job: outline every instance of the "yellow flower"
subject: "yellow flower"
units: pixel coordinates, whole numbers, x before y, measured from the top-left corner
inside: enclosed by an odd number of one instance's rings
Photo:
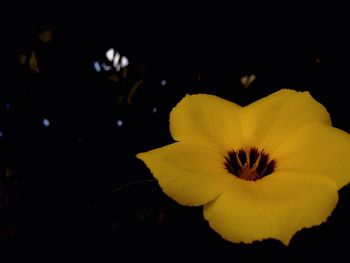
[[[210,226],[225,239],[234,242],[252,243],[253,241],[271,238],[277,239],[288,245],[293,235],[301,229],[318,225],[325,222],[337,204],[338,198],[338,190],[350,182],[350,135],[331,126],[330,118],[325,108],[311,97],[309,93],[283,89],[244,107],[212,95],[188,95],[180,101],[170,114],[170,128],[172,136],[177,142],[148,152],[136,154],[138,158],[144,161],[155,177],[165,193],[182,205],[197,206],[203,205],[203,213]]]

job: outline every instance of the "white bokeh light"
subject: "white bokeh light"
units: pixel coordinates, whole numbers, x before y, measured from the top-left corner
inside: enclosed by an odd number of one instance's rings
[[[129,61],[127,57],[121,55],[119,52],[112,48],[110,48],[106,53],[106,58],[112,63],[99,63],[98,61],[94,62],[94,67],[97,72],[103,71],[101,70],[108,71],[112,69],[113,67],[118,72],[129,65]]]
[[[115,49],[111,48],[106,52],[106,56],[109,61],[113,61],[114,57],[114,50]]]
[[[116,67],[117,67],[118,63],[119,65],[120,54],[117,52],[115,55],[114,59],[113,60],[113,66]]]
[[[117,126],[119,127],[123,126],[123,121],[121,120],[117,120]]]
[[[124,55],[121,59],[121,63],[120,63],[122,68],[123,68],[129,65],[129,61],[128,60]]]
[[[46,127],[50,126],[50,122],[47,118],[43,118],[42,120],[42,124]]]
[[[98,72],[102,71],[101,70],[101,67],[98,61],[95,61],[93,65],[95,70]]]
[[[104,63],[101,64],[101,65],[104,70],[107,71],[109,71],[113,68],[111,66],[107,65]]]

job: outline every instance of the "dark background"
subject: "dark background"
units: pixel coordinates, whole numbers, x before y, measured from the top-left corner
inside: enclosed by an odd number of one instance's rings
[[[248,245],[228,243],[209,228],[202,216],[201,208],[182,207],[165,196],[143,163],[135,158],[136,153],[149,150],[172,142],[168,127],[168,117],[171,110],[186,93],[211,93],[244,105],[282,88],[307,90],[329,110],[334,126],[350,132],[347,114],[349,108],[347,90],[346,50],[342,20],[330,22],[329,14],[311,10],[300,13],[287,9],[272,16],[245,8],[235,8],[205,12],[195,8],[187,12],[174,10],[170,7],[161,7],[154,15],[139,8],[107,7],[88,12],[82,10],[58,15],[48,11],[21,11],[5,22],[0,101],[0,241],[6,250],[14,253],[26,249],[35,254],[48,249],[54,258],[68,251],[84,255],[96,254],[117,257],[125,255],[131,258],[139,256],[154,258],[165,252],[168,257],[190,255],[197,257],[213,255],[228,256],[234,258],[263,256],[281,259],[294,256],[315,255],[345,255],[349,234],[349,188],[342,188],[338,205],[328,222],[320,226],[298,232],[287,248],[277,241],[269,240]],[[92,64],[96,61],[108,63],[104,53],[111,47],[130,60],[126,72],[96,72]],[[35,72],[27,62],[22,66],[18,56],[32,54],[36,55],[39,72]],[[240,82],[241,76],[255,74],[256,80],[246,89]],[[46,43],[39,39],[39,35],[49,30],[53,40]],[[42,122],[45,117],[51,122],[46,128]],[[118,119],[124,124],[118,127]],[[160,83],[166,79],[166,86]]]

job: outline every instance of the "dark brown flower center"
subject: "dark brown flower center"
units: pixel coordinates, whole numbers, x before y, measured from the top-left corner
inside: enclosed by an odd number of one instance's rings
[[[264,177],[272,173],[276,166],[276,161],[272,159],[273,160],[269,160],[268,154],[264,152],[264,150],[260,151],[256,148],[252,148],[248,151],[241,149],[238,151],[233,150],[228,152],[226,159],[225,166],[228,171],[239,178],[251,181],[255,181]]]

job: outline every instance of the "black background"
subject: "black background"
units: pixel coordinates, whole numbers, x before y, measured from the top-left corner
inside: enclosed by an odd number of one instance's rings
[[[135,158],[136,153],[172,143],[168,128],[168,117],[171,110],[186,93],[211,93],[233,101],[243,106],[282,88],[307,90],[329,110],[335,127],[350,131],[347,115],[349,108],[347,90],[346,50],[344,40],[343,21],[331,19],[332,11],[323,13],[315,9],[296,11],[288,7],[278,12],[264,13],[258,8],[253,11],[250,7],[210,8],[204,12],[199,8],[154,7],[153,13],[136,6],[132,9],[109,5],[87,12],[84,8],[58,15],[48,11],[21,11],[6,21],[5,26],[0,99],[0,131],[4,134],[0,139],[0,194],[0,240],[11,254],[27,248],[31,253],[40,254],[41,249],[51,251],[52,258],[73,251],[82,256],[95,254],[119,258],[123,256],[154,258],[165,252],[170,257],[186,255],[197,257],[216,255],[238,258],[272,257],[281,260],[295,256],[346,255],[347,238],[349,234],[349,191],[347,187],[341,190],[338,206],[326,224],[297,232],[288,248],[273,239],[248,245],[228,243],[209,228],[202,216],[201,208],[181,207],[164,195],[143,163]],[[114,48],[129,59],[128,75],[116,82],[108,79],[109,72],[95,72],[92,62],[105,60],[105,52],[110,48]],[[36,53],[40,74],[19,63],[18,55]],[[37,34],[48,29],[53,31],[53,40],[49,43],[40,42]],[[256,80],[246,89],[240,84],[240,77],[251,74],[256,74]],[[142,84],[128,104],[127,99],[133,84],[142,79]],[[50,119],[50,127],[42,126],[42,118]],[[117,124],[118,120],[124,121],[120,128]],[[166,86],[161,86],[161,80],[166,80]],[[5,176],[10,169],[13,174]]]

